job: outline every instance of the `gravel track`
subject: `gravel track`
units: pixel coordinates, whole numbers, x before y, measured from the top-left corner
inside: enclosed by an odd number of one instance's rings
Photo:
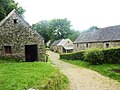
[[[120,83],[119,83],[116,81],[102,75],[97,72],[94,71],[89,69],[77,67],[76,65],[73,65],[59,60],[59,54],[49,51],[47,53],[49,56],[51,60],[56,66],[60,68],[63,73],[68,77],[70,83],[69,88],[69,90],[120,90]]]

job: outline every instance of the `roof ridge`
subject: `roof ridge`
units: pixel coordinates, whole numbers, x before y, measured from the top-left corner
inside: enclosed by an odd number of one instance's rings
[[[74,43],[87,42],[85,43],[89,42],[104,41],[119,40],[120,40],[120,25],[115,25],[117,26],[113,26],[102,28],[99,29],[94,31],[95,30],[92,31],[80,34],[76,40],[75,39]]]

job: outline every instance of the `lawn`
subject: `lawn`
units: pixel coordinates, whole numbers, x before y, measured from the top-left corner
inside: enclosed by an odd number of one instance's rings
[[[48,89],[51,90],[54,88],[56,88],[54,83],[54,80],[58,84],[62,86],[61,84],[63,84],[63,86],[67,85],[68,81],[66,77],[59,72],[59,70],[54,67],[49,63],[39,62],[15,62],[11,60],[6,62],[6,60],[2,59],[0,59],[0,90],[26,90],[30,88],[36,88],[40,90],[44,88],[45,90],[50,87],[52,89]],[[57,76],[59,73],[59,79]],[[59,83],[60,79],[62,83]],[[58,88],[57,90],[59,90]]]
[[[76,65],[80,67],[84,67],[90,69],[91,69],[98,72],[103,75],[111,78],[116,80],[120,82],[120,65],[118,64],[111,64],[97,65],[91,65],[87,62],[80,60],[63,60],[63,61],[71,63]],[[119,73],[114,71],[113,69],[118,69]]]

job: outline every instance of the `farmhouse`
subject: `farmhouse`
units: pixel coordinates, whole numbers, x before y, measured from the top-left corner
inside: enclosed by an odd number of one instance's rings
[[[32,30],[31,26],[24,20],[22,16],[19,15],[16,11],[17,10],[14,10],[10,12],[7,17],[4,18],[0,23],[0,56],[10,57],[18,59],[23,59],[25,61],[44,61],[44,40],[37,32]]]
[[[62,40],[57,40],[52,43],[51,45],[51,49],[56,52],[61,53],[66,53],[74,51],[73,50],[73,42],[69,39],[60,39]]]
[[[74,42],[74,50],[75,52],[78,51],[87,49],[92,48],[108,48],[120,46],[120,25],[116,26],[114,26],[103,28],[99,28],[101,29],[91,31],[84,33],[81,34]]]

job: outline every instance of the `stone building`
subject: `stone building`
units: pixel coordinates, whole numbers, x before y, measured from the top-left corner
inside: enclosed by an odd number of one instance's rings
[[[44,61],[44,40],[36,31],[32,30],[31,26],[24,20],[22,16],[19,15],[16,11],[17,10],[14,10],[10,12],[7,17],[4,18],[0,23],[0,56],[10,57],[12,58],[21,59],[25,61]]]
[[[74,51],[73,50],[73,42],[69,39],[60,39],[62,40],[57,40],[52,43],[51,45],[51,49],[56,52],[61,53],[66,53]]]
[[[91,31],[84,33],[81,34],[74,42],[74,51],[78,51],[87,49],[92,48],[108,48],[120,46],[120,25],[116,26],[114,26],[103,28],[99,28],[101,29]]]

